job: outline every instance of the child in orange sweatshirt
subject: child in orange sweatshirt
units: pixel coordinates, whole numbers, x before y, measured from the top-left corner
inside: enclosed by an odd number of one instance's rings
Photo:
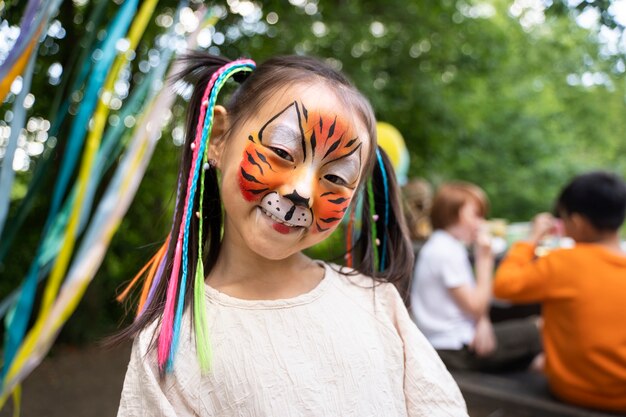
[[[576,241],[574,248],[556,250],[541,258],[535,260],[535,247],[554,227],[554,219],[548,212],[535,216],[529,241],[514,245],[497,271],[494,286],[494,296],[516,302],[541,302],[544,322],[543,335],[545,358],[545,372],[552,393],[564,401],[587,407],[617,411],[626,411],[626,323],[626,253],[620,245],[618,230],[624,221],[626,210],[626,184],[618,176],[605,172],[593,172],[578,176],[563,189],[556,205],[556,214],[562,219],[565,233]]]

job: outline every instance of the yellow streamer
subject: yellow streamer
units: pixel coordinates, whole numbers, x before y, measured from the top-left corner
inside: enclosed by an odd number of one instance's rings
[[[16,376],[35,350],[39,338],[47,319],[54,300],[67,269],[76,239],[75,235],[79,223],[81,208],[86,192],[87,184],[106,123],[109,111],[108,104],[103,101],[103,97],[110,97],[119,74],[131,53],[135,49],[151,18],[158,0],[145,0],[142,5],[139,12],[130,29],[128,38],[130,45],[129,50],[122,54],[118,55],[106,80],[94,116],[93,128],[88,135],[78,177],[78,189],[59,255],[54,265],[49,279],[45,289],[41,309],[35,324],[26,337],[8,371],[5,383],[10,381]],[[53,330],[58,330],[75,309],[82,295],[81,291],[66,305],[60,318],[53,323]],[[5,392],[0,400],[0,409],[6,400],[7,395]],[[86,288],[84,284],[82,291]]]
[[[13,403],[14,407],[13,412],[13,417],[19,417],[19,416],[21,412],[21,385],[17,385],[14,390],[13,393]]]
[[[79,285],[79,289],[69,301],[67,305],[62,310],[57,320],[53,322],[52,327],[54,329],[60,328],[69,318],[77,306],[82,297],[82,295],[86,289],[89,281],[85,280],[80,281],[74,285]],[[145,141],[141,151],[137,153],[137,157],[133,162],[131,171],[134,172],[141,161],[142,157],[146,149]],[[119,222],[110,227],[112,228],[107,231],[107,240],[110,240],[119,226]],[[123,194],[124,190],[128,188],[130,179],[127,179],[123,184],[119,192]]]

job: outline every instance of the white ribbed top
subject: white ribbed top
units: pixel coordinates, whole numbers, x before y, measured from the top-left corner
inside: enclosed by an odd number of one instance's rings
[[[467,416],[466,408],[458,388],[433,349],[411,321],[396,289],[391,284],[382,284],[372,290],[372,279],[360,275],[348,276],[337,273],[338,266],[326,266],[325,278],[310,292],[289,299],[277,300],[244,300],[232,297],[206,286],[207,305],[213,358],[210,374],[200,375],[189,316],[184,315],[179,346],[173,372],[163,379],[159,379],[155,349],[149,349],[156,324],[146,328],[135,340],[124,385],[118,416],[221,416],[278,417],[339,416],[343,417],[428,416]]]

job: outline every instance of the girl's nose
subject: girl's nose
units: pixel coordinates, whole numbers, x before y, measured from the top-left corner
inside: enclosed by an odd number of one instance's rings
[[[292,201],[296,205],[309,208],[313,205],[313,192],[315,185],[314,183],[316,179],[315,174],[311,170],[307,170],[299,173],[294,172],[289,180],[287,181],[280,187],[279,192],[282,196]]]
[[[298,206],[309,207],[310,198],[308,198],[301,196],[298,192],[296,188],[292,193],[284,195],[284,197],[290,200],[293,204]]]

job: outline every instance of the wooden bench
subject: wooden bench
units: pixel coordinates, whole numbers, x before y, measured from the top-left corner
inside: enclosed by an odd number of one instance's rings
[[[528,372],[522,372],[503,374],[490,374],[471,372],[452,371],[453,376],[457,382],[467,402],[472,417],[478,417],[479,412],[472,412],[473,408],[490,409],[490,413],[484,413],[485,416],[523,417],[596,417],[625,416],[626,414],[617,414],[587,409],[563,403],[551,396],[547,387],[547,382],[542,375]]]

